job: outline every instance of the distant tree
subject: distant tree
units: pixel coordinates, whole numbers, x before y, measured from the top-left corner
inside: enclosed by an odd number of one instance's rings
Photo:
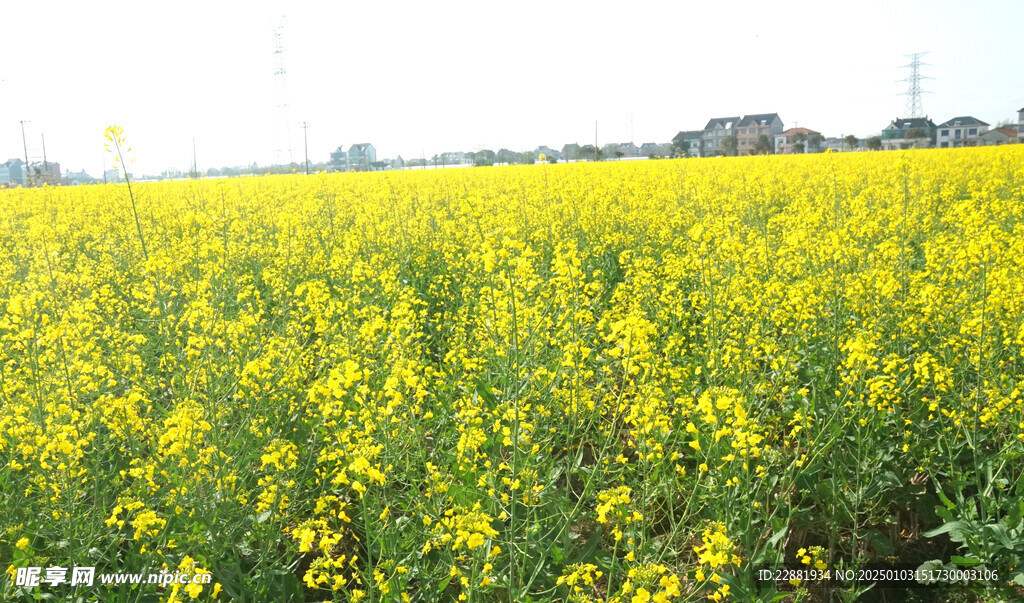
[[[920,140],[928,137],[927,133],[924,129],[918,128],[912,128],[906,132],[905,137],[910,140],[914,140],[914,145],[915,147]]]
[[[519,154],[519,159],[520,163],[532,165],[536,162],[536,158],[535,154],[531,151],[526,151]]]
[[[485,149],[472,154],[472,161],[474,166],[494,166],[496,154],[493,151]]]
[[[594,145],[587,144],[581,147],[579,151],[579,160],[596,161],[597,159],[597,154],[596,149]]]
[[[622,158],[624,156],[624,152],[620,150],[616,150],[614,153],[617,160]]]
[[[735,136],[730,134],[724,137],[722,141],[722,145],[726,152],[726,155],[730,156],[734,156],[737,154],[738,146],[738,140]]]
[[[873,136],[868,139],[866,144],[868,149],[876,151],[882,149],[882,139],[878,136]]]
[[[207,170],[206,175],[209,177],[219,177],[222,175],[220,170],[214,167]]]
[[[760,155],[771,154],[773,151],[771,141],[768,135],[762,134],[759,135],[754,147],[755,154],[762,154]]]
[[[847,147],[851,150],[855,150],[859,143],[859,139],[854,135],[850,134],[845,137],[844,141]]]
[[[802,154],[806,152],[807,142],[807,134],[803,133],[798,133],[791,136],[792,148],[792,153],[797,154]]]
[[[670,149],[671,157],[683,157],[687,155],[688,151],[688,145],[687,141],[678,136],[672,140]]]
[[[808,151],[814,153],[821,152],[821,146],[824,141],[824,139],[822,135],[818,133],[813,133],[807,136]]]
[[[550,164],[554,164],[558,163],[558,157],[553,154],[546,156],[546,161]]]

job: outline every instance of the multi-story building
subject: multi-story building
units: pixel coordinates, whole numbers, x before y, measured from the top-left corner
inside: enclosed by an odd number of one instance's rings
[[[371,143],[362,143],[352,145],[348,152],[348,168],[352,171],[369,171],[376,160],[376,151]]]
[[[737,154],[742,156],[756,153],[757,143],[761,136],[767,136],[768,150],[773,150],[773,137],[783,132],[783,123],[777,112],[769,114],[756,114],[744,116],[739,122],[736,128],[737,148]]]
[[[619,143],[614,156],[620,156],[617,154],[621,153],[621,157],[633,158],[639,156],[639,148],[632,142],[625,143]]]
[[[468,163],[465,152],[458,151],[454,152],[446,152],[439,154],[436,161],[442,165],[460,165]]]
[[[704,138],[705,131],[701,130],[694,131],[680,131],[672,140],[672,145],[681,156],[688,157],[705,157]]]
[[[968,146],[977,146],[979,137],[987,131],[989,124],[970,116],[961,116],[949,120],[937,126],[934,145],[938,148],[956,148]]]
[[[15,158],[0,164],[0,186],[24,186],[27,184],[26,177],[25,163],[20,159]]]
[[[31,181],[37,184],[46,183],[52,185],[57,184],[61,182],[61,175],[60,164],[57,162],[34,162],[29,166],[28,173]]]
[[[727,148],[725,142],[727,137],[731,136],[735,139],[737,123],[739,122],[740,116],[732,117],[714,118],[710,120],[704,129],[702,138],[704,155],[711,156],[732,154],[732,149]]]
[[[336,150],[330,153],[330,167],[332,171],[339,172],[344,172],[348,171],[348,153],[344,150],[343,146],[339,146]]]
[[[934,145],[936,125],[928,117],[922,118],[896,118],[881,132],[882,150],[897,150],[915,148],[928,148]]]

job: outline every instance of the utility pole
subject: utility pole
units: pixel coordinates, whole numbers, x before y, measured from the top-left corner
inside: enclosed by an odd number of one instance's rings
[[[309,176],[308,144],[308,138],[307,134],[308,126],[308,122],[303,121],[302,125],[304,132],[304,142],[305,164],[305,175]]]
[[[44,168],[44,172],[43,179],[44,177],[44,182],[48,180],[49,175],[48,164],[46,155],[45,142],[45,135],[41,134],[42,144],[42,148]]]
[[[196,156],[196,149],[195,136],[192,140],[193,146],[193,151],[192,174],[194,180],[198,177],[197,163]]]
[[[26,143],[24,126],[27,120],[20,120],[23,142],[23,146],[25,157],[24,176],[25,186],[28,186],[30,182],[29,175],[29,164],[27,148],[27,143]]]

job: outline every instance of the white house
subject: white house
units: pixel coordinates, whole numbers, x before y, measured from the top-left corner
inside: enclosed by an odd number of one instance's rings
[[[987,131],[989,124],[970,116],[964,116],[951,119],[937,126],[936,133],[936,148],[956,148],[968,146],[977,146],[979,137]]]
[[[784,131],[774,136],[774,143],[775,153],[780,154],[791,154],[795,152],[804,153],[808,152],[808,140],[813,136],[822,136],[819,132],[803,127],[795,127]],[[794,145],[802,143],[803,147],[798,147],[794,151]]]

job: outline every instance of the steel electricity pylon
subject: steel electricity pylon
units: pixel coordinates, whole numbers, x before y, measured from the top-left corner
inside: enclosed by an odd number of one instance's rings
[[[293,162],[293,153],[291,141],[291,127],[289,116],[287,94],[287,73],[285,57],[284,26],[286,17],[282,16],[273,32],[273,48],[274,70],[273,74],[276,92],[276,101],[274,115],[274,159],[277,164]]]
[[[904,66],[910,68],[910,75],[906,78],[899,81],[908,83],[906,103],[905,118],[917,118],[924,117],[921,96],[925,92],[921,87],[921,80],[930,78],[921,75],[920,71],[920,67],[926,63],[921,63],[921,57],[928,53],[926,51],[906,55],[911,59],[911,63]]]

